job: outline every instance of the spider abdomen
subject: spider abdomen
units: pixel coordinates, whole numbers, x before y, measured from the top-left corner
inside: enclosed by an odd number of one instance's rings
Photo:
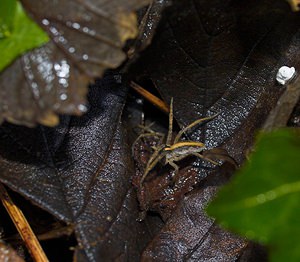
[[[175,161],[179,161],[193,154],[202,152],[205,148],[205,144],[201,143],[202,142],[186,141],[182,141],[184,142],[179,142],[171,146],[164,147],[164,151],[168,151],[165,157],[166,159],[166,163],[174,162]]]

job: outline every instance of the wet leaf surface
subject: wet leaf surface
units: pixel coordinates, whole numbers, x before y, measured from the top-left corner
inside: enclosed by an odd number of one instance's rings
[[[220,114],[215,119],[198,129],[190,131],[187,138],[203,142],[210,148],[222,146],[240,163],[245,159],[245,154],[253,142],[254,134],[264,122],[269,112],[273,108],[284,89],[276,83],[275,78],[278,69],[284,64],[300,68],[299,53],[299,15],[292,13],[287,3],[280,1],[208,1],[189,1],[177,1],[168,11],[160,26],[151,46],[146,50],[134,70],[139,70],[141,79],[149,76],[165,100],[169,101],[174,97],[175,118],[182,127],[202,117]],[[179,216],[183,203],[197,210],[197,204],[203,204],[205,200],[201,192],[209,189],[205,177],[216,176],[220,178],[220,169],[209,173],[197,164],[199,189],[198,193],[192,193],[182,200],[170,217],[166,225],[142,254],[145,261],[158,261],[172,257],[173,261],[196,257],[200,261],[206,261],[210,251],[205,245],[214,246],[214,238],[210,236],[216,229],[205,227],[206,216],[201,206],[202,218],[198,215]],[[215,260],[234,261],[244,255],[243,259],[252,259],[245,254],[255,253],[256,246],[253,251],[243,252],[247,244],[234,236],[218,230],[217,238],[222,242],[222,234],[226,235],[228,246],[219,245],[210,258]],[[189,217],[198,217],[204,227],[190,226],[195,230],[206,230],[207,234],[195,240],[194,244],[190,244],[191,235],[187,234],[184,226]],[[150,209],[163,203],[163,199],[154,190],[151,195],[146,197],[153,202],[142,199],[142,203],[150,204]],[[223,183],[221,178],[209,196],[207,201],[212,198],[217,187]],[[199,195],[199,199],[193,203],[188,200],[191,194]],[[161,187],[161,180],[156,179],[151,188]],[[177,240],[183,236],[184,242]],[[236,251],[231,253],[230,248]],[[230,253],[233,257],[227,257]]]
[[[202,117],[219,113],[218,117],[200,130],[194,131],[191,137],[206,143],[209,148],[225,144],[231,154],[241,161],[243,152],[252,142],[255,131],[262,123],[282,92],[281,88],[275,81],[275,76],[278,68],[285,64],[299,67],[298,50],[298,40],[299,14],[292,13],[287,3],[283,1],[225,1],[191,1],[179,1],[169,9],[169,13],[161,25],[151,46],[145,53],[142,61],[147,60],[143,65],[145,75],[150,76],[165,99],[174,98],[175,117],[180,124],[184,126]],[[247,141],[239,143],[245,133],[248,137]]]
[[[125,0],[105,1],[91,1],[87,0],[81,1],[73,1],[63,0],[58,3],[51,1],[45,0],[37,2],[30,0],[21,1],[24,6],[39,22],[47,31],[56,45],[65,52],[65,55],[75,62],[77,67],[85,72],[85,74],[91,77],[99,77],[105,69],[118,67],[124,61],[126,57],[122,50],[123,45],[127,39],[134,38],[137,34],[137,23],[134,11],[148,3],[147,0],[140,1],[136,0],[124,1]]]
[[[208,219],[203,209],[209,199],[213,196],[218,188],[211,186],[199,191],[195,191],[183,199],[178,208],[173,214],[159,234],[153,240],[143,254],[142,261],[183,261],[207,261],[211,259],[213,261],[234,261],[239,257],[241,252],[246,246],[246,241],[227,233],[223,230],[219,229],[212,219]]]
[[[158,25],[162,16],[163,11],[169,6],[171,5],[171,1],[169,0],[154,0],[150,4],[139,11],[139,19],[140,21],[139,26],[138,35],[133,46],[133,47],[130,48],[128,52],[131,57],[134,53],[138,54],[148,46],[150,45],[155,34]]]
[[[65,222],[75,224],[75,231],[80,247],[84,249],[84,257],[90,261],[99,261],[100,258],[109,261],[119,257],[131,257],[137,259],[147,237],[144,225],[136,222],[138,216],[136,199],[129,179],[132,173],[132,166],[129,151],[120,122],[120,118],[125,99],[126,89],[115,81],[114,76],[109,76],[92,88],[89,97],[91,106],[89,112],[81,118],[73,117],[63,117],[60,125],[56,128],[47,128],[40,126],[34,129],[30,129],[6,124],[1,127],[1,160],[0,180]]]
[[[1,94],[0,123],[5,119],[13,123],[31,126],[40,123],[51,127],[58,123],[57,113],[80,115],[86,111],[85,105],[88,82],[102,75],[105,69],[118,67],[127,57],[122,50],[125,41],[130,38],[134,38],[137,34],[137,20],[134,11],[147,4],[147,0],[139,1],[135,0],[123,1],[78,1],[39,1],[24,0],[22,3],[31,16],[47,31],[53,41],[46,46],[25,55],[16,61],[0,75]]]
[[[59,119],[54,111],[58,113],[75,114],[79,115],[86,111],[86,96],[89,79],[74,66],[70,64],[63,53],[52,43],[49,43],[44,46],[28,53],[16,61],[3,72],[0,76],[0,83],[1,87],[0,91],[1,105],[0,123],[5,119],[13,123],[29,126],[35,126],[38,122],[48,126],[58,125]]]

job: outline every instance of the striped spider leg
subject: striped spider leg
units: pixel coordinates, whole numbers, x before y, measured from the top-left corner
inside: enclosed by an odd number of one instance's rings
[[[132,147],[132,155],[134,155],[134,150],[136,147],[136,146],[141,139],[148,137],[153,137],[159,139],[159,141],[157,142],[161,144],[165,136],[164,134],[157,132],[153,131],[151,128],[151,127],[154,123],[154,122],[146,126],[142,125],[138,125],[138,126],[142,131],[142,133],[137,137],[133,143],[131,149]]]
[[[191,155],[193,155],[197,157],[207,161],[215,165],[219,165],[218,163],[204,156],[200,153],[206,148],[204,143],[193,141],[187,141],[185,140],[181,141],[181,136],[185,133],[190,129],[199,124],[214,119],[217,115],[209,117],[199,119],[193,122],[186,127],[180,130],[172,143],[173,123],[173,99],[171,99],[170,107],[169,122],[169,128],[166,143],[162,144],[155,148],[155,150],[148,161],[142,177],[140,181],[140,187],[151,170],[160,162],[164,159],[164,164],[166,165],[168,164],[174,168],[175,174],[178,172],[179,168],[175,162],[179,161]]]

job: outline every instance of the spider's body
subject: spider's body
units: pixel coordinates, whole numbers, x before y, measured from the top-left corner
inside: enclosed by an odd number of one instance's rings
[[[166,146],[163,150],[167,152],[166,156],[166,160],[165,163],[168,164],[175,161],[179,161],[187,157],[188,155],[195,154],[202,152],[205,148],[205,146],[203,143],[199,142],[187,141],[182,141],[184,142],[179,142],[170,146]]]
[[[173,113],[173,100],[171,100],[170,108],[169,123],[169,129],[167,139],[165,144],[161,144],[154,148],[154,152],[149,159],[140,182],[141,186],[144,180],[150,171],[160,162],[171,165],[175,170],[175,175],[179,169],[179,168],[175,162],[179,161],[189,156],[193,155],[197,157],[205,160],[215,165],[218,165],[218,163],[210,159],[203,156],[201,152],[206,149],[205,144],[200,142],[193,141],[189,141],[181,140],[182,135],[188,130],[197,125],[206,121],[212,120],[215,116],[199,119],[195,121],[180,131],[172,142]],[[155,135],[154,131],[152,134],[145,134],[140,136],[139,138],[143,136]]]
[[[191,155],[193,155],[199,157],[199,155],[197,155],[205,149],[205,145],[203,143],[199,142],[187,141],[182,141],[184,142],[179,142],[170,146],[162,144],[162,145],[156,148],[154,153],[153,154],[150,158],[147,164],[146,170],[150,171],[156,164],[162,160],[166,166],[168,164],[174,167],[175,171],[177,172],[179,168],[178,167],[174,162],[180,161],[181,160]]]

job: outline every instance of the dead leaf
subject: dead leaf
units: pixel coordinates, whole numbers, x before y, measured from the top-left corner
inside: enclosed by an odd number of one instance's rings
[[[143,65],[139,64],[134,68],[151,78],[166,101],[174,97],[174,115],[181,126],[185,126],[199,118],[219,113],[218,117],[203,127],[190,133],[190,138],[203,142],[210,148],[226,144],[229,153],[240,162],[243,158],[245,149],[251,145],[255,131],[262,124],[284,89],[276,82],[275,77],[278,69],[283,65],[295,66],[299,71],[300,65],[298,50],[299,42],[297,36],[299,32],[299,14],[291,12],[287,2],[278,0],[274,1],[267,0],[261,1],[192,1],[179,1],[169,9],[167,16],[161,24],[151,46],[141,58]],[[243,139],[247,133],[247,140]]]
[[[120,119],[126,95],[126,88],[118,83],[114,75],[105,78],[92,88],[89,97],[91,107],[87,114],[82,117],[63,117],[60,125],[55,128],[48,128],[41,126],[32,129],[6,124],[0,128],[0,156],[0,180],[10,187],[28,198],[33,202],[65,222],[74,224],[76,236],[79,244],[79,248],[83,249],[85,260],[92,261],[106,260],[110,261],[120,257],[138,258],[148,238],[147,230],[144,225],[135,221],[138,216],[136,198],[131,186],[129,179],[132,173],[132,163]]]
[[[246,152],[253,142],[253,138],[284,90],[275,80],[277,70],[284,65],[294,66],[300,70],[299,51],[299,15],[292,12],[285,1],[199,1],[192,0],[188,1],[175,1],[160,25],[151,45],[141,57],[141,62],[132,68],[135,74],[138,70],[137,78],[150,77],[166,102],[173,97],[175,118],[181,126],[185,126],[202,117],[220,114],[214,120],[186,134],[188,139],[204,142],[209,149],[222,146],[240,163],[244,160]],[[225,182],[217,171],[209,173],[197,164],[200,182],[198,191],[187,194],[179,204],[164,227],[143,253],[143,261],[171,261],[185,260],[206,261],[210,259],[218,261],[237,261],[248,244],[232,235],[213,227],[213,221],[208,219],[202,210],[204,203],[211,199],[218,186]],[[219,184],[212,187],[203,180],[205,176],[209,177],[218,176]],[[215,246],[216,238],[220,244]]]
[[[239,257],[242,250],[246,247],[247,243],[243,240],[218,228],[214,223],[212,219],[208,218],[204,212],[203,209],[209,199],[213,196],[218,188],[211,186],[202,190],[193,192],[182,200],[178,208],[173,214],[159,234],[156,235],[143,254],[142,261],[183,261],[210,261],[234,261]]]
[[[101,76],[104,70],[108,68],[114,68],[120,65],[124,61],[126,57],[122,49],[124,44],[127,39],[136,37],[137,33],[137,20],[134,11],[148,3],[148,0],[133,0],[127,1],[121,0],[107,1],[101,0],[95,1],[85,0],[71,1],[65,0],[57,2],[42,0],[44,1],[23,0],[22,3],[27,11],[32,15],[49,34],[57,47],[61,49],[70,60],[74,62],[79,69],[92,78]]]
[[[89,79],[67,60],[65,56],[53,43],[49,43],[44,46],[27,53],[17,60],[0,75],[0,86],[1,84],[0,97],[2,104],[0,118],[0,123],[5,119],[12,123],[24,125],[32,127],[39,123],[49,126],[54,126],[58,124],[59,119],[56,113],[69,114],[75,114],[79,115],[86,111],[86,95]]]
[[[0,100],[2,105],[0,113],[0,124],[4,120],[14,123],[29,126],[34,126],[39,123],[49,126],[54,126],[59,123],[57,113],[80,115],[86,111],[86,96],[88,82],[102,75],[105,69],[117,67],[127,58],[122,49],[126,39],[137,37],[137,20],[134,11],[148,3],[150,0],[134,0],[126,1],[122,0],[108,1],[85,0],[71,1],[65,0],[57,2],[44,0],[40,1],[24,0],[22,3],[31,16],[47,31],[51,38],[52,42],[40,48],[25,54],[0,74],[0,83],[1,87]]]
[[[155,34],[158,25],[161,19],[163,11],[165,10],[165,8],[171,5],[171,1],[169,0],[153,0],[150,5],[144,8],[139,12],[140,20],[139,26],[138,35],[133,46],[129,49],[128,54],[130,57],[134,54],[138,54],[148,46],[150,45]]]

